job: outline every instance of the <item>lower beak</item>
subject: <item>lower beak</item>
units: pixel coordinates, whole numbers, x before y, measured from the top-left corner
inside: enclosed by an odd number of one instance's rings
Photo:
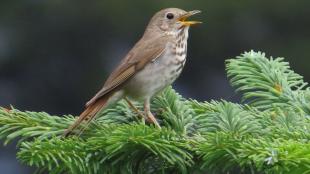
[[[193,15],[194,15],[201,12],[202,11],[196,10],[192,10],[194,11],[190,11],[184,14],[180,17],[179,17],[178,21],[184,26],[189,26],[202,23],[203,22],[197,21],[186,21],[186,19]]]

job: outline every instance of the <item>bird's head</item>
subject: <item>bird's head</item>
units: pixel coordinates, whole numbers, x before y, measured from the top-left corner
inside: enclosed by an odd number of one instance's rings
[[[193,25],[199,24],[202,22],[198,21],[194,21],[186,20],[191,16],[201,12],[198,10],[188,11],[188,12],[178,8],[168,8],[160,11],[155,14],[152,18],[147,28],[154,31],[170,33],[168,32],[176,32],[181,29],[185,27],[189,27]]]

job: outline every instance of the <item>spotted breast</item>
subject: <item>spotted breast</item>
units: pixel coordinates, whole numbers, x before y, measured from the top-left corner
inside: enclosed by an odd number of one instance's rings
[[[167,36],[171,37],[175,37],[175,41],[167,44],[165,51],[161,56],[157,58],[147,65],[144,69],[140,71],[130,80],[126,86],[127,92],[132,98],[137,99],[145,99],[146,97],[150,98],[151,97],[173,83],[181,73],[186,61],[188,32],[189,27],[183,27],[182,29],[172,32],[166,33]],[[143,86],[136,84],[144,84]]]
[[[176,65],[177,65],[176,74],[177,78],[179,76],[181,72],[184,67],[186,61],[187,49],[188,30],[190,28],[186,27],[179,31],[176,37],[177,37],[177,41],[175,44],[174,49],[175,59],[173,63]]]

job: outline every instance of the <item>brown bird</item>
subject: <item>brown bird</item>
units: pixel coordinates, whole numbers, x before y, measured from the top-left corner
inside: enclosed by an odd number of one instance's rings
[[[80,115],[76,122],[67,129],[64,134],[66,136],[81,124],[84,120],[88,123],[95,117],[98,112],[106,108],[110,105],[115,103],[121,99],[125,99],[134,110],[139,113],[139,112],[130,101],[127,97],[136,100],[144,100],[144,111],[146,119],[160,128],[160,126],[150,111],[150,99],[155,95],[174,82],[181,72],[186,61],[187,47],[188,31],[190,26],[202,22],[194,21],[186,21],[187,18],[201,11],[196,10],[187,12],[181,9],[175,8],[168,8],[160,11],[155,14],[150,21],[142,37],[134,46],[125,57],[118,66],[111,74],[100,91],[86,104],[86,109]]]

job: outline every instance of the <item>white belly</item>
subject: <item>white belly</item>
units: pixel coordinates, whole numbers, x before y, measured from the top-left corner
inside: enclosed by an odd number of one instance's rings
[[[184,66],[186,58],[187,47],[188,31],[189,27],[185,27],[177,32],[172,33],[174,37],[176,37],[177,42],[167,43],[166,47],[166,51],[159,57],[155,60],[149,63],[141,70],[134,75],[128,82],[125,86],[125,95],[137,99],[145,99],[150,98],[165,88],[173,83],[180,74]]]
[[[172,53],[173,52],[166,51],[163,55],[159,57],[155,60],[144,67],[144,69],[140,70],[133,78],[129,80],[125,87],[126,94],[130,97],[137,99],[145,99],[151,97],[162,90],[169,85],[173,83],[180,74],[184,66],[185,62],[186,54],[179,56]]]

